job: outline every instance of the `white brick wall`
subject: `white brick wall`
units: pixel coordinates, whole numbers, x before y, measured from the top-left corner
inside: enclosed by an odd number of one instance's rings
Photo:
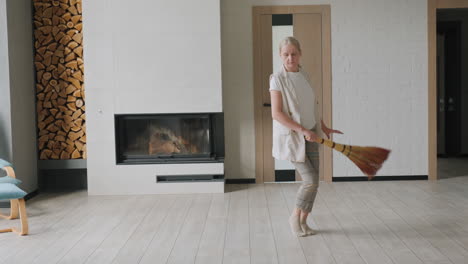
[[[363,0],[359,1],[332,1],[332,54],[333,94],[333,123],[336,128],[342,129],[345,135],[335,137],[337,141],[359,145],[377,145],[392,149],[391,156],[381,171],[380,175],[427,175],[427,32],[426,1],[378,1]],[[334,154],[334,176],[350,176],[361,175],[360,171],[342,156]]]

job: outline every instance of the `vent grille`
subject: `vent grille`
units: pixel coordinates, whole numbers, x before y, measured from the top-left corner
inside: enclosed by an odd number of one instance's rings
[[[164,175],[162,176],[156,176],[156,182],[163,182],[167,183],[174,182],[223,182],[224,180],[224,175]]]

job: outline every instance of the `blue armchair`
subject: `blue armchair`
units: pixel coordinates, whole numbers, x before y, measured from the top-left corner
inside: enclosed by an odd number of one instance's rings
[[[0,218],[7,219],[15,219],[19,216],[21,224],[21,229],[19,230],[15,227],[4,229],[0,229],[0,233],[7,232],[13,232],[17,233],[21,235],[28,235],[28,225],[25,202],[24,197],[26,193],[18,187],[16,185],[22,182],[16,178],[12,164],[4,160],[0,159],[0,169],[6,171],[7,176],[0,177],[0,200],[9,200],[11,205],[10,214],[8,215],[0,214]]]

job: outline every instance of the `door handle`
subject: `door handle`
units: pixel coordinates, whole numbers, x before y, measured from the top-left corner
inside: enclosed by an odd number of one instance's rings
[[[451,97],[449,97],[448,102],[447,110],[448,112],[452,112],[456,110],[455,107],[456,109],[456,104],[454,99]]]
[[[264,103],[263,106],[266,107],[271,107],[271,104],[269,103]]]

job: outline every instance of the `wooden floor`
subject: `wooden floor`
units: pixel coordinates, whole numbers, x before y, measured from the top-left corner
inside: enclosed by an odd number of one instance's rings
[[[287,218],[293,208],[295,195],[298,185],[290,183],[274,184],[226,185],[228,192],[224,194],[185,195],[119,196],[88,197],[86,192],[42,194],[27,202],[31,235],[22,237],[10,233],[0,234],[0,263],[201,263],[284,263],[288,264],[309,263],[412,263],[468,263],[468,177],[454,177],[436,182],[420,181],[360,182],[321,183],[315,206],[309,224],[320,232],[316,235],[302,238],[293,237],[289,229]],[[17,221],[1,220],[0,229]]]

